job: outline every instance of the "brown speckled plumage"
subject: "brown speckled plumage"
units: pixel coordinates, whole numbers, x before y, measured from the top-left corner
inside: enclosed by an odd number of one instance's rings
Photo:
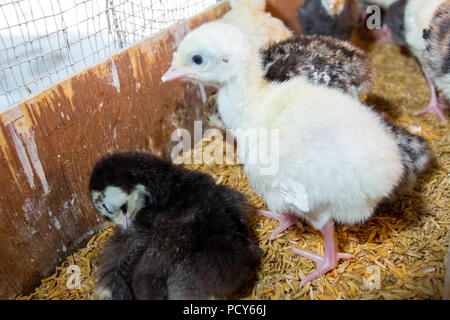
[[[447,85],[439,85],[440,83],[439,79],[442,79],[446,74],[449,78],[450,68],[450,1],[446,1],[437,9],[431,22],[430,28],[424,30],[424,38],[427,43],[425,54],[425,59],[424,72],[432,79],[434,79],[439,88],[443,91],[447,98],[450,97],[450,87],[449,80],[447,80]]]
[[[420,173],[422,173],[427,167],[432,157],[432,154],[427,142],[423,137],[411,133],[402,127],[401,127],[394,124],[384,116],[382,118],[388,131],[394,139],[398,148],[403,168],[402,180],[395,191],[395,196],[405,191],[409,191],[414,185]]]
[[[367,93],[374,83],[375,77],[370,61],[364,51],[355,46],[351,43],[324,36],[309,36],[303,35],[272,44],[261,51],[262,57],[262,65],[265,72],[265,78],[269,81],[285,81],[296,76],[301,76],[306,78],[316,84],[323,84],[330,87],[342,89],[344,91],[355,97]]]

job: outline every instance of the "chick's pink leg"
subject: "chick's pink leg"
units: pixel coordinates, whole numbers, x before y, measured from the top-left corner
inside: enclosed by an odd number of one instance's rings
[[[271,241],[274,240],[277,235],[285,230],[289,227],[295,224],[299,228],[303,231],[303,226],[297,217],[293,215],[285,215],[279,214],[264,210],[257,210],[257,213],[264,216],[278,220],[280,222],[280,226],[273,232],[270,238]]]
[[[447,120],[443,114],[441,109],[447,109],[450,107],[446,105],[439,102],[438,96],[435,88],[431,80],[427,78],[427,82],[429,87],[431,98],[429,103],[427,107],[421,110],[414,113],[415,116],[425,113],[431,113],[436,115],[445,123],[447,123]]]
[[[300,288],[307,283],[317,278],[321,275],[326,273],[336,267],[339,260],[344,259],[352,258],[353,255],[345,253],[341,253],[337,252],[337,242],[335,241],[334,230],[334,223],[331,218],[321,230],[324,240],[325,248],[325,252],[324,256],[322,256],[303,250],[292,247],[291,248],[295,253],[299,255],[309,259],[313,261],[317,264],[317,270],[310,274],[301,281]]]

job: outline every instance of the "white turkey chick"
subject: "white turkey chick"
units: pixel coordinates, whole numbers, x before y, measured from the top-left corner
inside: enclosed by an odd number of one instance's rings
[[[439,102],[438,94],[436,90],[435,85],[448,97],[450,93],[450,16],[449,11],[450,5],[450,1],[446,0],[401,0],[390,7],[386,16],[386,23],[390,26],[394,36],[399,44],[405,43],[411,52],[418,60],[424,72],[430,92],[430,101],[427,107],[415,113],[417,115],[424,113],[432,113],[437,115],[443,122],[447,121],[441,109],[448,109],[448,106]]]
[[[265,12],[266,0],[230,0],[231,10],[224,15],[221,19],[221,21],[231,24],[239,28],[249,36],[249,40],[257,47],[259,48],[269,43],[283,40],[292,36],[292,32],[284,25],[282,21],[274,17],[269,13]]]
[[[267,81],[283,82],[295,77],[302,77],[315,84],[323,84],[329,87],[338,88],[355,97],[361,96],[368,93],[375,80],[375,73],[369,58],[365,52],[349,42],[326,36],[314,35],[300,35],[279,42],[275,42],[264,47],[260,51],[264,76]],[[225,128],[217,109],[215,98],[210,98],[203,106],[204,115],[210,124],[221,129]]]
[[[268,44],[281,41],[292,36],[292,32],[284,25],[282,21],[274,17],[269,13],[265,12],[266,0],[230,0],[231,10],[224,15],[220,20],[240,28],[242,32],[246,33],[254,46],[258,48],[264,47]],[[203,114],[205,118],[211,126],[224,130],[226,129],[218,113],[216,103],[216,98],[213,94],[203,105]]]
[[[333,269],[341,258],[351,258],[350,253],[338,253],[334,235],[334,222],[351,225],[364,222],[372,216],[375,208],[381,201],[395,192],[402,182],[404,171],[400,151],[382,118],[355,98],[336,89],[314,84],[299,76],[282,83],[265,81],[258,51],[250,45],[247,36],[234,26],[219,22],[213,22],[203,25],[186,36],[174,54],[172,66],[161,79],[165,81],[189,77],[204,82],[219,84],[218,105],[220,114],[226,126],[232,130],[239,145],[238,154],[252,187],[264,198],[270,211],[277,216],[285,216],[279,222],[302,218],[323,234],[325,245],[325,255],[321,256],[294,248],[295,252],[316,262],[319,268],[302,280],[302,285]],[[274,147],[278,141],[277,171],[266,172],[267,164],[257,161],[260,148]],[[245,145],[249,130],[273,130],[278,133],[279,140],[271,141],[260,139],[251,145]]]

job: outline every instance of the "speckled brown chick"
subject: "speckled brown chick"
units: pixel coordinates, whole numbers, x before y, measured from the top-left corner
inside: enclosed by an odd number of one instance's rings
[[[447,99],[450,99],[450,0],[442,4],[435,12],[429,28],[424,30],[423,35],[426,42],[426,49],[424,55],[425,59],[425,63],[423,67],[425,72],[430,78],[434,80],[435,85],[443,92]]]
[[[225,186],[217,185],[210,175],[174,165],[169,161],[142,152],[120,152],[104,158],[95,165],[89,185],[92,204],[99,213],[117,225],[114,235],[105,244],[99,260],[99,278],[95,290],[101,299],[226,299],[235,293],[251,275],[262,254],[261,249],[251,241],[248,223],[249,216],[253,210],[245,195]]]
[[[436,114],[444,123],[448,122],[443,112],[444,109],[449,109],[449,106],[440,102],[438,92],[436,88],[440,89],[447,97],[450,93],[449,51],[450,23],[449,4],[450,0],[408,0],[403,13],[405,25],[405,41],[411,53],[416,57],[424,71],[430,92],[430,101],[427,107],[413,114],[417,115],[428,113]]]
[[[261,51],[263,58],[262,66],[265,72],[265,78],[269,81],[277,81],[281,82],[297,76],[305,77],[310,81],[316,84],[322,84],[334,88],[340,89],[355,97],[367,93],[373,85],[375,77],[369,58],[364,51],[348,42],[324,36],[309,36],[303,35],[269,45]]]
[[[301,25],[302,33],[308,35],[324,35],[343,40],[349,40],[353,32],[358,26],[362,9],[362,4],[357,0],[305,0],[297,10],[298,19]]]

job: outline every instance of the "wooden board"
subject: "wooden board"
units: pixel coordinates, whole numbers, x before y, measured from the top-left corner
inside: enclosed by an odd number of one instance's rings
[[[304,0],[267,0],[267,11],[271,12],[272,15],[280,19],[284,22],[286,26],[296,33],[301,33],[301,26],[298,20],[297,15],[297,9]]]
[[[229,8],[228,3],[222,3],[184,22],[173,26],[166,31],[143,41],[70,78],[51,87],[0,114],[0,199],[0,299],[13,299],[20,293],[28,293],[45,277],[53,273],[57,264],[70,253],[83,244],[102,225],[102,221],[92,209],[87,191],[89,177],[93,164],[102,156],[121,150],[135,150],[148,151],[168,159],[172,145],[176,143],[170,140],[171,134],[175,128],[185,128],[193,132],[193,121],[201,118],[202,95],[198,85],[179,82],[161,84],[160,77],[169,67],[174,49],[187,32],[205,22],[220,18]]]

